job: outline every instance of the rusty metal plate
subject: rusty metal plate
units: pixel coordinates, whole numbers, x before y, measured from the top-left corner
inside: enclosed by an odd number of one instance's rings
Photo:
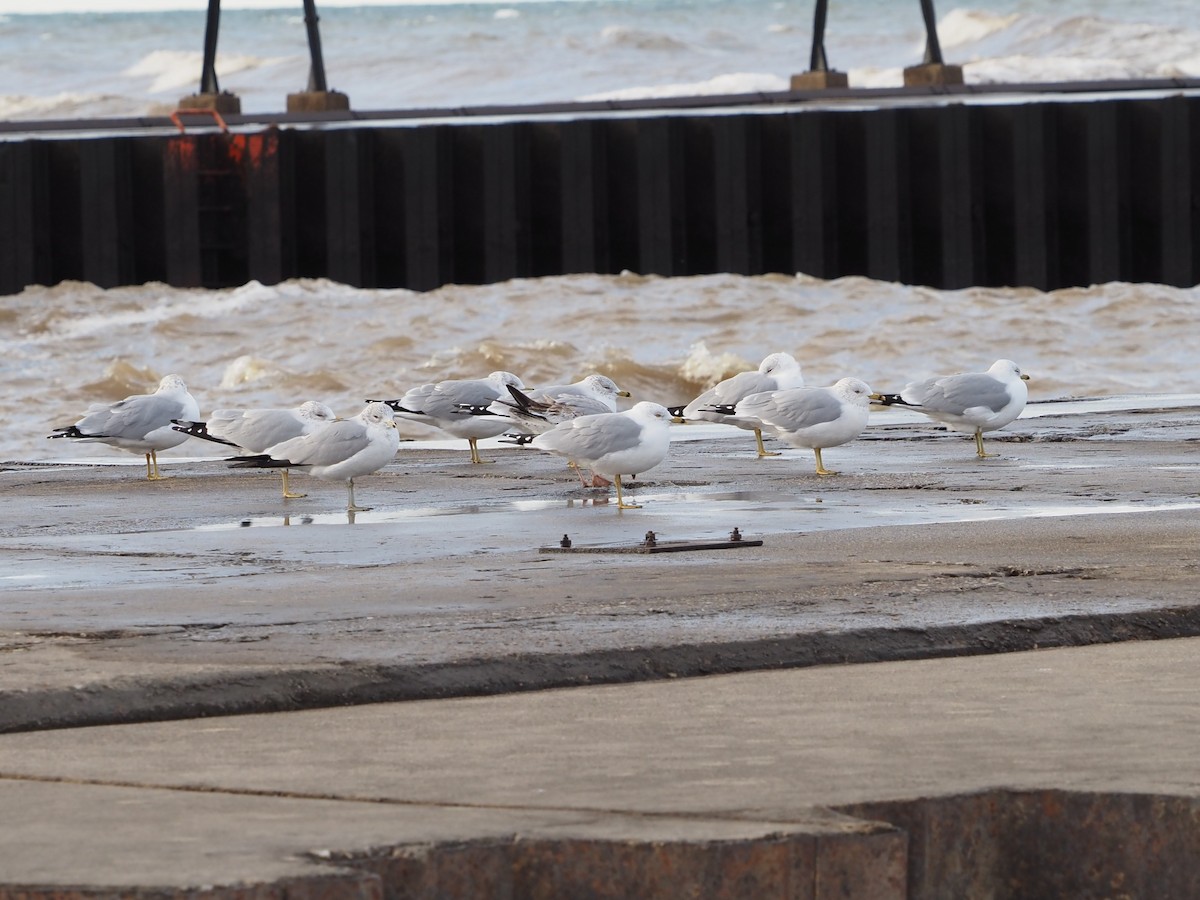
[[[643,554],[733,549],[763,546],[763,540],[746,540],[735,527],[728,540],[698,540],[692,541],[682,540],[666,541],[658,540],[654,532],[648,531],[640,543],[624,545],[575,545],[565,533],[557,546],[544,546],[539,548],[539,552],[548,553],[626,553]]]

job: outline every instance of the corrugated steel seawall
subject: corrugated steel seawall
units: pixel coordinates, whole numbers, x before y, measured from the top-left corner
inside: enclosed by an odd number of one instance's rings
[[[1200,280],[1200,91],[1189,89],[948,102],[948,98],[876,97],[868,104],[842,99],[701,108],[599,110],[581,106],[527,115],[359,119],[323,123],[235,119],[230,134],[210,126],[178,133],[162,127],[82,133],[0,134],[0,269],[0,294],[74,278],[106,287],[157,280],[180,286],[216,287],[319,276],[358,286],[431,289],[449,282],[472,283],[574,272],[634,272],[663,274],[802,272],[828,278],[852,274],[939,287],[1023,285],[1046,289],[1118,280],[1190,286]]]

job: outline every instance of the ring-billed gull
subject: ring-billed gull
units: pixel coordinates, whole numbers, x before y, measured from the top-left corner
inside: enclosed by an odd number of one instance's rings
[[[206,421],[176,420],[173,427],[184,434],[258,454],[284,441],[306,434],[335,420],[336,416],[331,407],[316,401],[308,401],[293,409],[216,409]],[[281,471],[283,497],[287,499],[302,498],[305,494],[291,492],[289,488],[289,470],[284,467]]]
[[[472,464],[485,462],[478,454],[477,440],[497,436],[512,427],[505,418],[474,415],[469,411],[469,407],[485,407],[501,396],[507,396],[507,385],[523,388],[522,380],[510,372],[497,371],[482,379],[448,380],[411,389],[400,399],[383,401],[401,417],[433,425],[456,437],[465,439],[469,442]]]
[[[708,421],[733,425],[755,433],[759,458],[781,455],[764,449],[761,430],[757,423],[715,411],[719,408],[733,407],[742,399],[755,393],[803,387],[804,382],[800,365],[789,353],[777,352],[766,356],[755,371],[743,372],[726,379],[700,395],[684,407],[670,410],[679,418]]]
[[[657,403],[641,401],[625,412],[584,416],[563,422],[548,431],[521,442],[587,466],[597,473],[611,478],[615,484],[619,509],[639,508],[638,504],[624,503],[621,476],[628,475],[633,477],[658,465],[666,456],[669,448],[671,412]]]
[[[812,449],[815,455],[816,473],[823,476],[838,474],[823,467],[822,449],[847,443],[859,435],[868,423],[871,390],[867,384],[856,378],[843,378],[831,386],[802,388],[755,393],[741,400],[728,412],[747,421],[755,422],[792,446]]]
[[[952,430],[974,435],[979,459],[998,455],[984,452],[982,433],[1003,428],[1018,417],[1027,403],[1028,391],[1025,381],[1030,380],[1012,360],[999,359],[986,372],[957,374],[910,383],[898,393],[878,393],[871,398],[885,406],[897,405],[913,409],[944,424]]]
[[[630,392],[621,389],[607,376],[594,374],[572,384],[550,386],[533,390],[523,390],[511,385],[507,386],[508,397],[502,396],[484,408],[474,407],[470,410],[476,414],[503,416],[519,424],[524,433],[541,433],[564,421],[582,416],[616,411],[618,397],[630,397]]]
[[[56,429],[48,438],[69,438],[82,442],[100,442],[129,452],[145,454],[148,480],[159,480],[157,452],[178,446],[187,438],[172,428],[173,419],[199,419],[199,406],[179,375],[171,374],[162,378],[155,393],[131,396],[112,404],[93,404],[81,419],[72,425]]]
[[[337,419],[311,432],[282,442],[267,449],[264,454],[231,460],[231,467],[305,468],[312,477],[330,481],[345,480],[348,484],[348,512],[369,510],[354,503],[354,478],[375,472],[393,460],[400,444],[392,410],[383,402],[369,402],[359,414],[349,419]]]

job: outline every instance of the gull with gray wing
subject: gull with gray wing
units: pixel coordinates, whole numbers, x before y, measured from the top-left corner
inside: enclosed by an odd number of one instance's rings
[[[872,399],[884,406],[899,406],[913,409],[945,425],[952,430],[974,435],[977,455],[980,459],[998,455],[985,452],[982,435],[986,431],[999,430],[1018,418],[1027,403],[1028,391],[1025,383],[1030,378],[1011,360],[999,359],[984,373],[963,373],[913,382],[904,387],[899,393],[881,393],[872,395]]]
[[[72,425],[55,429],[49,438],[69,438],[79,442],[98,442],[145,456],[148,480],[157,480],[162,477],[158,471],[157,452],[175,447],[186,441],[186,436],[174,430],[171,423],[176,419],[194,420],[199,418],[199,406],[179,375],[171,374],[162,378],[156,390],[152,394],[134,395],[110,404],[93,404],[81,419]]]
[[[356,506],[354,494],[354,478],[378,471],[393,460],[399,446],[399,436],[395,426],[393,412],[387,404],[378,401],[368,403],[359,414],[349,419],[337,419],[318,429],[270,447],[261,455],[233,459],[230,464],[233,468],[263,467],[276,468],[302,468],[315,478],[331,481],[346,481],[348,485],[347,512],[363,511],[370,508]]]
[[[507,387],[524,388],[520,378],[509,372],[497,371],[482,379],[445,380],[434,384],[427,384],[411,389],[400,399],[383,401],[400,417],[432,425],[456,437],[466,439],[470,448],[472,464],[486,462],[479,455],[477,444],[478,439],[496,436],[511,428],[511,422],[505,418],[471,414],[471,407],[485,408],[501,396],[508,396]]]
[[[718,409],[731,409],[742,399],[754,393],[802,387],[804,382],[800,366],[790,354],[779,352],[767,355],[756,370],[739,373],[718,383],[682,408],[672,408],[672,413],[684,420],[701,420],[732,425],[755,433],[759,459],[781,454],[766,450],[762,438],[762,430],[756,422],[740,418],[732,413],[720,413]]]
[[[293,409],[216,409],[206,421],[174,420],[173,429],[184,434],[257,454],[285,441],[306,434],[335,420],[336,416],[331,407],[316,401],[308,401]],[[283,498],[288,499],[303,498],[305,494],[291,492],[289,488],[289,469],[281,468]]]
[[[745,420],[759,423],[759,427],[795,447],[812,449],[815,455],[816,473],[821,476],[836,475],[824,468],[821,449],[845,444],[857,437],[867,425],[871,390],[866,383],[856,378],[843,378],[831,386],[801,388],[752,394],[737,403],[730,413]]]
[[[610,477],[615,483],[619,510],[638,508],[638,504],[624,502],[621,475],[635,476],[660,464],[665,458],[669,449],[671,414],[664,406],[642,400],[627,411],[584,416],[563,422],[546,432],[521,441],[542,450],[588,466],[595,473]]]

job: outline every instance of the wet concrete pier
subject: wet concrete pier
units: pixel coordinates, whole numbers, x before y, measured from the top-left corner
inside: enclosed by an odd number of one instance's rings
[[[1200,398],[1180,396],[1041,403],[988,443],[1001,457],[976,460],[972,442],[899,411],[875,417],[863,438],[825,453],[838,478],[817,478],[808,452],[757,460],[749,435],[717,426],[681,426],[667,461],[630,487],[643,509],[618,512],[603,492],[584,490],[558,459],[491,445],[492,465],[471,466],[464,445],[406,443],[391,466],[359,483],[358,500],[376,507],[347,521],[342,486],[306,481],[307,499],[282,500],[277,479],[196,458],[162,459],[168,481],[146,483],[137,458],[3,465],[8,516],[0,533],[0,804],[23,813],[0,820],[0,897],[200,896],[509,897],[783,897],[1101,896],[1115,884],[1131,896],[1191,897],[1200,889],[1195,703],[1200,617],[1195,559]],[[653,529],[664,541],[725,537],[734,526],[761,547],[672,554],[542,552],[568,532],[577,547],[625,549]]]
[[[443,285],[579,272],[662,274],[801,272],[824,278],[852,275],[950,288],[978,285],[1057,287],[1115,281],[1194,285],[1200,236],[1200,83],[1184,79],[1147,82],[851,90],[542,107],[230,116],[227,131],[195,113],[179,119],[182,133],[166,119],[0,125],[0,294],[74,278],[109,286],[160,280],[176,286],[220,287],[301,277],[326,277],[355,286],[430,289]]]

